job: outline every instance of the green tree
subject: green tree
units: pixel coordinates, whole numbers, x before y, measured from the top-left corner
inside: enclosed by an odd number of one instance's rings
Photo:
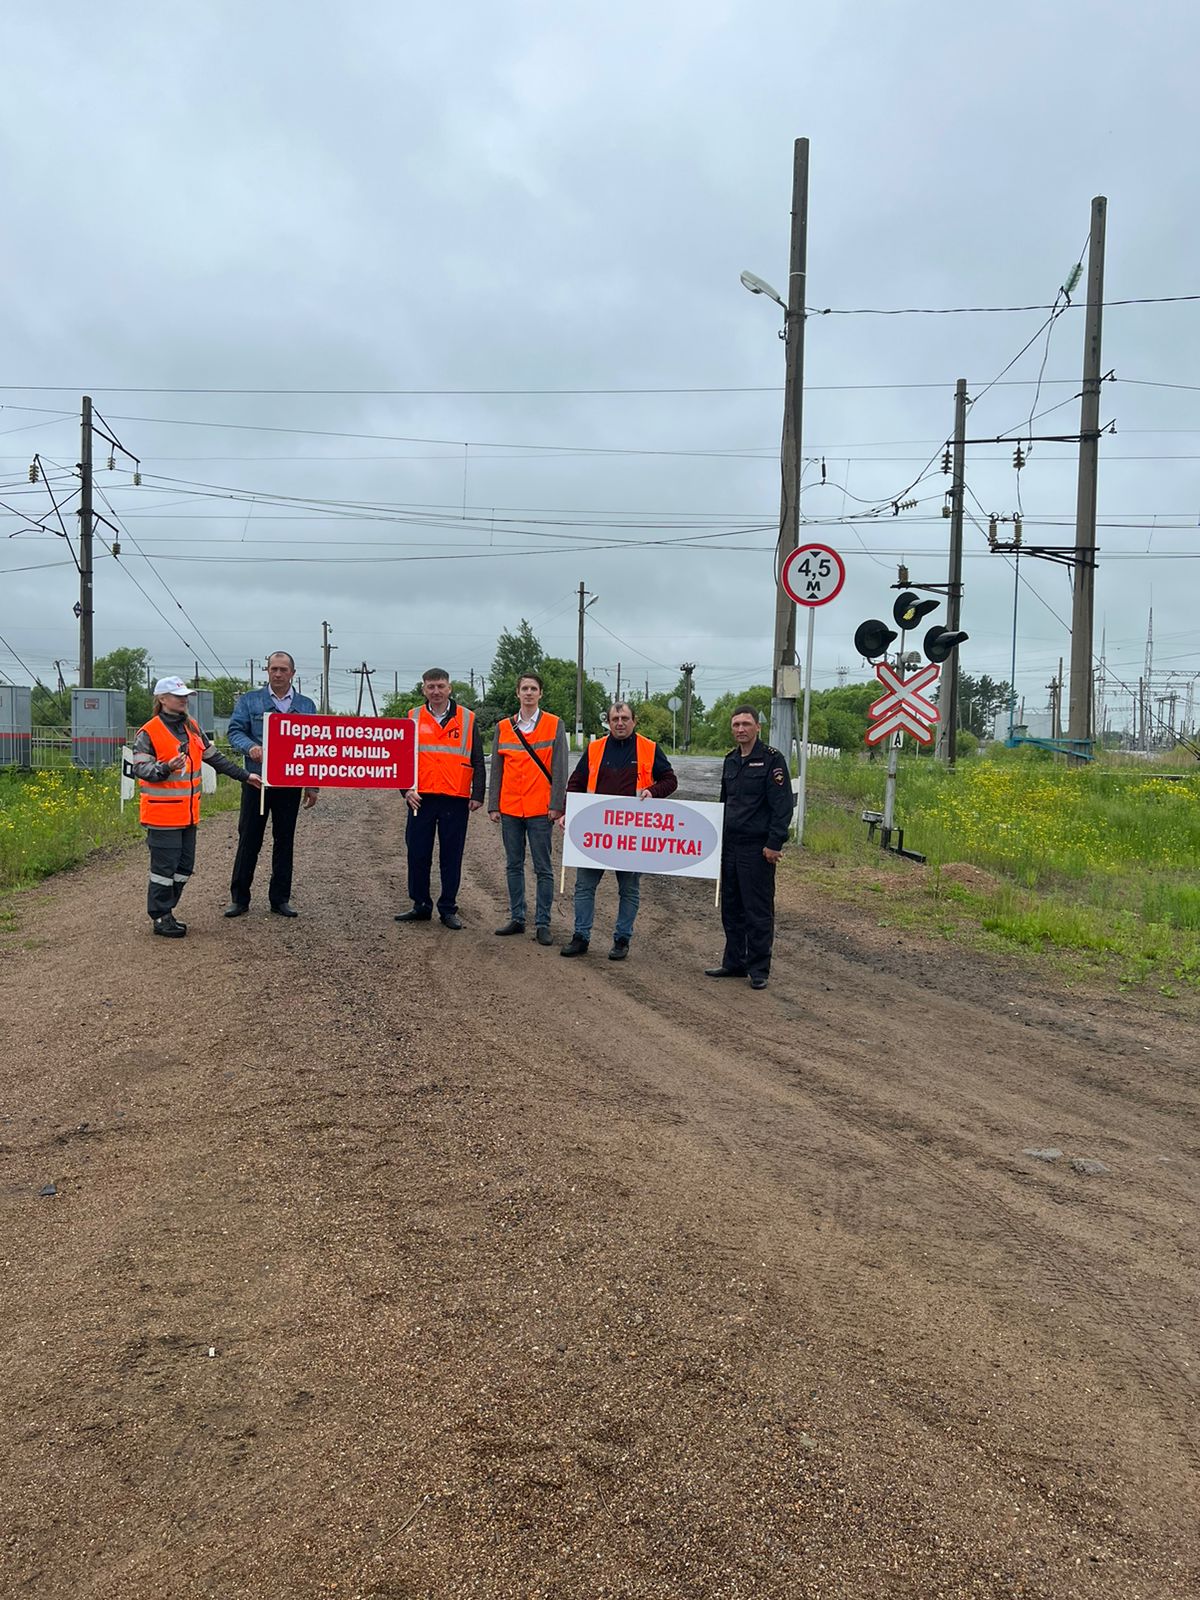
[[[135,687],[145,688],[147,677],[151,667],[151,658],[148,649],[137,647],[121,647],[98,659],[94,662],[93,679],[96,686],[111,689],[123,689],[127,694]]]
[[[721,696],[715,701],[705,717],[701,733],[703,742],[711,748],[728,749],[732,743],[730,724],[732,715],[738,705],[751,704],[758,713],[761,721],[765,721],[770,709],[771,689],[766,685],[754,685],[746,689],[730,692]]]
[[[213,698],[214,714],[218,716],[229,716],[232,712],[237,698],[248,691],[252,686],[244,680],[228,677],[200,678],[198,687],[212,692]]]
[[[497,641],[495,656],[487,679],[489,704],[504,708],[505,713],[517,704],[517,680],[522,671],[536,671],[542,674],[545,653],[527,620],[522,618],[517,632],[502,631]],[[568,726],[573,728],[574,701]]]
[[[132,726],[145,722],[152,712],[152,697],[145,684],[151,668],[151,658],[148,650],[138,647],[121,647],[94,661],[93,682],[98,687],[124,691],[126,695],[126,720]]]
[[[643,701],[634,706],[637,732],[669,748],[672,746],[672,715],[666,708],[652,700]]]
[[[69,687],[58,692],[36,679],[31,692],[31,721],[34,726],[65,726],[69,723],[71,714],[71,696]]]
[[[975,677],[960,670],[958,686],[958,719],[960,728],[968,730],[979,738],[987,737],[991,732],[994,721],[999,714],[1008,711],[1012,692],[1010,683],[993,680],[986,674]],[[938,698],[941,698],[945,677],[938,685]]]
[[[577,674],[576,663],[562,658],[544,657],[537,669],[544,681],[542,706],[562,719],[570,736],[574,733]],[[585,675],[583,686],[583,725],[585,735],[595,735],[604,732],[604,718],[608,704],[608,692],[602,683]],[[514,686],[512,705],[516,699]],[[512,707],[506,705],[505,714]]]
[[[394,718],[407,716],[410,710],[424,699],[424,691],[422,681],[418,680],[410,690],[390,693],[380,703],[379,714],[384,717]],[[475,709],[477,705],[476,695],[469,682],[451,679],[451,693],[460,704]]]

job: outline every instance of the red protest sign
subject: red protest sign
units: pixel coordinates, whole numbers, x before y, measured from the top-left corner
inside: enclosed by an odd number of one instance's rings
[[[390,719],[343,714],[321,715],[289,713],[270,713],[264,719],[263,744],[263,780],[265,786],[411,789],[416,783],[417,741],[415,724],[408,718]]]

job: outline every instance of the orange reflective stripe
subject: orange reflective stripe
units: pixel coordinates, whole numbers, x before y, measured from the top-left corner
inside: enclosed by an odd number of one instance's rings
[[[416,725],[418,740],[418,790],[468,799],[473,789],[474,773],[471,758],[475,714],[468,708],[458,706],[446,727],[438,723],[426,706],[413,707],[409,714]],[[457,718],[458,732],[449,735],[447,729],[454,729]]]

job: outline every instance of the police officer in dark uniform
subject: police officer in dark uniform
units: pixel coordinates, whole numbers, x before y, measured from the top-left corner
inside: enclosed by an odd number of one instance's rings
[[[794,803],[789,766],[783,755],[760,740],[758,714],[751,705],[741,705],[732,713],[731,730],[737,747],[725,757],[719,798],[725,807],[721,872],[721,911],[726,940],[721,966],[706,969],[707,977],[748,977],[751,988],[759,991],[767,986],[773,940],[776,868],[791,825]]]

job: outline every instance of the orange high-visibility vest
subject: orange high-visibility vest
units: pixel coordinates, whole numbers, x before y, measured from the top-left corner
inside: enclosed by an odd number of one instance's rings
[[[183,770],[156,782],[140,779],[140,822],[147,826],[170,828],[190,826],[198,822],[200,813],[201,765],[205,747],[200,731],[190,718],[185,718],[186,751],[181,743],[180,736],[169,728],[158,715],[142,726],[153,744],[156,759],[167,763],[183,752],[187,757],[187,764]]]
[[[639,734],[635,734],[637,771],[636,786],[637,791],[650,787],[656,748],[655,742]],[[604,750],[609,736],[591,742],[588,748],[588,792],[595,792]]]
[[[503,762],[498,808],[502,814],[524,818],[545,816],[549,808],[551,786],[549,777],[540,770],[517,734],[514,718],[506,718],[499,723],[497,753]],[[552,770],[552,752],[560,721],[554,714],[543,711],[528,738],[528,746],[537,753],[549,774]]]
[[[417,725],[418,749],[418,775],[417,788],[419,792],[470,798],[473,785],[472,751],[474,712],[459,705],[443,727],[429,711],[426,704],[412,708],[409,715]]]

